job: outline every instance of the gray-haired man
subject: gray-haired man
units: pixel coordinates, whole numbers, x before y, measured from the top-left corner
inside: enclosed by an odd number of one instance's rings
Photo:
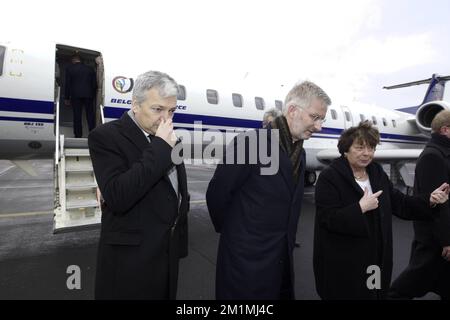
[[[89,148],[96,178],[104,200],[102,207],[102,222],[98,253],[95,295],[97,299],[175,299],[176,295],[179,259],[187,255],[187,213],[189,209],[189,200],[184,164],[174,165],[171,159],[171,151],[175,144],[172,120],[176,108],[178,88],[177,84],[169,75],[156,71],[149,71],[139,76],[135,82],[132,98],[132,108],[118,120],[107,123],[95,129],[89,136]]]
[[[264,175],[260,169],[264,166],[260,158],[255,165],[247,162],[243,164],[225,163],[218,165],[207,191],[206,198],[209,212],[215,228],[220,234],[216,274],[216,299],[294,299],[293,249],[295,244],[295,236],[302,203],[305,163],[305,153],[303,149],[303,140],[309,139],[314,132],[320,131],[328,108],[331,102],[327,94],[314,83],[306,81],[293,87],[286,98],[282,116],[275,118],[270,125],[268,130],[279,129],[279,141],[273,144],[272,135],[267,135],[267,141],[261,145],[279,147],[279,169],[274,175]],[[245,145],[245,160],[249,159],[250,146]],[[233,151],[236,145],[234,141],[226,152]]]

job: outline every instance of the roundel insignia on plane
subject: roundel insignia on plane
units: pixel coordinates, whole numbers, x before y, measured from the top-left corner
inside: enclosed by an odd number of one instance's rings
[[[131,91],[133,89],[134,81],[132,78],[128,78],[121,76],[116,76],[112,81],[113,88],[118,92],[121,93],[127,93]]]

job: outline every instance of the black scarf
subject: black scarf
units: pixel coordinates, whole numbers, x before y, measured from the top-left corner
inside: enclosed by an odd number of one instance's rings
[[[294,184],[296,185],[298,181],[300,169],[300,165],[301,155],[303,148],[303,140],[298,140],[294,144],[292,138],[286,118],[282,115],[273,120],[271,123],[271,127],[274,129],[279,129],[280,142],[280,146],[283,151],[287,154],[292,164],[293,168],[293,174]]]

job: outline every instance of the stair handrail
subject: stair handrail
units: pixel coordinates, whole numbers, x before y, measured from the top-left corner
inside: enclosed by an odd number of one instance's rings
[[[55,127],[56,125],[55,132],[55,165],[58,165],[59,161],[59,131],[60,103],[59,104],[60,97],[60,88],[59,86],[57,91],[56,108],[56,116]]]

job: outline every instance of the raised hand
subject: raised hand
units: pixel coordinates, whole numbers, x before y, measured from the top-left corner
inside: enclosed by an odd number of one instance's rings
[[[447,247],[443,247],[442,256],[444,259],[450,262],[450,246],[445,246]]]
[[[448,183],[443,183],[442,185],[433,191],[430,195],[430,205],[433,206],[444,203],[448,201],[450,189],[450,187]]]
[[[168,119],[166,122],[163,118],[161,121],[155,134],[155,136],[159,137],[166,141],[173,148],[176,142],[176,137],[173,130],[173,126],[172,119]]]
[[[378,208],[378,202],[379,204],[378,198],[382,193],[383,191],[381,190],[377,192],[370,195],[367,188],[365,188],[363,197],[360,199],[359,204],[363,213]]]

